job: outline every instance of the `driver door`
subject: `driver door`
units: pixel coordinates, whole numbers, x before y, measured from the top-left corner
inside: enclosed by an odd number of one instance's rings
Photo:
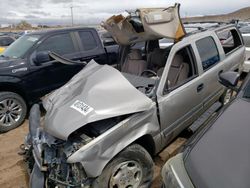
[[[81,70],[84,67],[81,65],[67,65],[54,61],[54,60],[47,62],[42,63],[38,65],[34,62],[35,55],[39,52],[43,52],[47,53],[50,51],[56,52],[57,54],[62,55],[67,58],[76,60],[81,57],[81,55],[78,46],[74,43],[73,36],[68,32],[64,32],[66,33],[61,33],[50,36],[43,40],[32,54],[30,57],[30,74],[27,78],[27,85],[28,91],[33,91],[34,98],[38,98],[65,84],[68,80]]]
[[[164,140],[164,144],[168,143],[196,119],[201,112],[203,107],[202,103],[204,94],[203,93],[203,87],[202,81],[199,77],[199,68],[197,65],[197,60],[195,57],[192,44],[182,44],[181,42],[173,47],[171,51],[164,70],[157,92],[157,97],[159,109],[160,118],[160,122]]]

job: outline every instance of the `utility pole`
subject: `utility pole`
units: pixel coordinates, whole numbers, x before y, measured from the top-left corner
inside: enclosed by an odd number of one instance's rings
[[[70,7],[71,11],[71,19],[72,27],[74,25],[73,18],[73,6]]]

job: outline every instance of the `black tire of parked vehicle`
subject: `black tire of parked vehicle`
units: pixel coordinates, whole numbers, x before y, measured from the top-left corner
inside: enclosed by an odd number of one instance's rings
[[[6,132],[15,128],[19,126],[24,122],[27,112],[27,106],[23,98],[19,95],[13,92],[0,92],[0,131],[1,133]]]
[[[221,101],[222,105],[226,105],[227,104],[231,101],[233,94],[233,90],[231,89],[226,89],[220,99],[220,103]]]
[[[131,145],[126,148],[115,157],[105,168],[100,176],[93,182],[92,187],[93,188],[120,188],[120,186],[111,186],[110,182],[112,174],[114,174],[114,170],[120,165],[125,163],[129,161],[135,161],[141,168],[141,172],[142,172],[141,176],[141,180],[138,187],[143,188],[147,188],[151,186],[153,179],[153,170],[154,164],[152,159],[149,153],[141,146],[137,144],[132,144],[134,145]],[[124,179],[128,181],[129,177],[123,177],[125,178],[120,180],[120,181],[124,181]],[[115,171],[116,175],[120,172]],[[131,187],[135,188],[138,186],[133,186]],[[131,186],[126,186],[129,187]]]

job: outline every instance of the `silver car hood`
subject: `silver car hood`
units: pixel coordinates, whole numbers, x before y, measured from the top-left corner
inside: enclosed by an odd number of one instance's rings
[[[100,65],[92,60],[85,68],[76,75],[66,84],[43,99],[43,105],[47,112],[45,118],[44,130],[51,135],[63,140],[67,140],[68,136],[73,132],[85,125],[92,122],[122,115],[148,110],[154,102],[134,87],[119,71],[112,67],[107,65]]]

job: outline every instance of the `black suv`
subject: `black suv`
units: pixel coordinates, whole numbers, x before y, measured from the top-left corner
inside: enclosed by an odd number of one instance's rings
[[[42,96],[63,85],[64,84],[83,68],[84,64],[77,64],[67,65],[57,62],[49,58],[49,51],[52,51],[69,59],[80,61],[89,61],[92,59],[99,63],[106,64],[114,64],[116,61],[118,47],[110,46],[104,47],[104,46],[96,29],[90,28],[69,28],[65,29],[61,29],[45,31],[41,31],[28,34],[21,37],[9,46],[0,56],[0,132],[5,132],[19,126],[24,120],[31,104],[38,101]]]

